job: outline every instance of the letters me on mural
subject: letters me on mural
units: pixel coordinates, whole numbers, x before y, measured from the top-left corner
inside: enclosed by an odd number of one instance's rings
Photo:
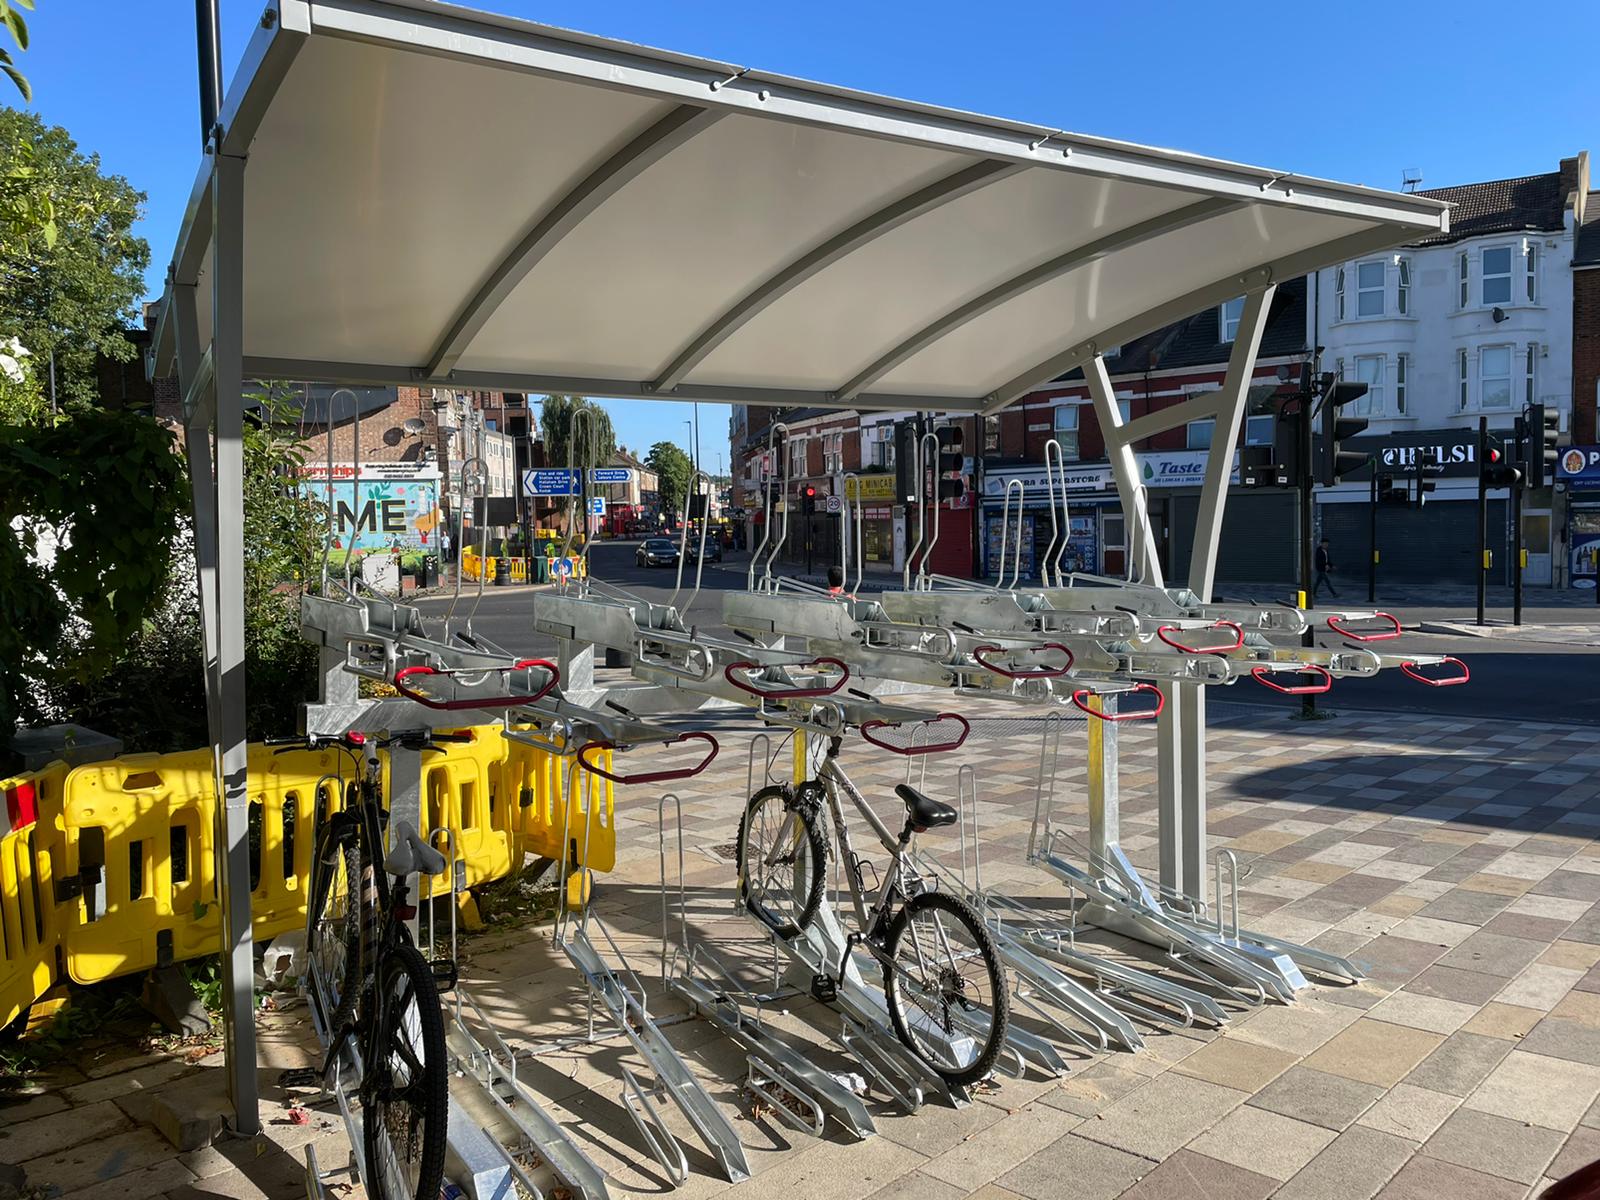
[[[326,464],[309,464],[302,468],[302,489],[309,498],[333,507],[336,548],[362,551],[391,549],[395,546],[433,548],[441,518],[438,503],[439,470],[433,465],[402,463],[363,463],[358,473],[353,463],[334,463],[331,481]]]

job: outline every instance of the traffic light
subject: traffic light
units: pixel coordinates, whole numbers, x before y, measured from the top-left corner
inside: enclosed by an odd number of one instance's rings
[[[1334,486],[1344,474],[1352,473],[1366,465],[1368,458],[1366,453],[1344,448],[1341,444],[1363,432],[1368,426],[1368,419],[1361,417],[1341,415],[1340,410],[1364,396],[1369,389],[1366,383],[1337,381],[1335,376],[1327,375],[1323,377],[1324,390],[1320,414],[1322,437],[1320,451],[1318,479],[1325,486]]]
[[[1443,466],[1439,450],[1429,448],[1418,452],[1418,481],[1416,503],[1418,507],[1425,505],[1428,494],[1436,490],[1437,485],[1433,477],[1443,473]]]
[[[1274,447],[1265,445],[1248,445],[1240,448],[1240,487],[1249,489],[1292,485],[1292,477],[1287,468],[1278,462]]]
[[[961,476],[964,463],[964,436],[961,426],[952,424],[939,427],[934,431],[938,446],[936,469],[937,481],[936,490],[939,501],[958,498],[965,492],[965,484]],[[955,478],[946,478],[953,474]]]
[[[1410,501],[1408,490],[1404,487],[1397,487],[1394,474],[1383,474],[1378,477],[1378,499],[1380,504],[1393,505],[1408,505]]]
[[[1523,477],[1521,470],[1507,462],[1504,450],[1497,446],[1489,446],[1484,455],[1484,459],[1480,469],[1482,485],[1487,488],[1514,487],[1519,486]]]
[[[919,455],[919,426],[915,420],[908,419],[898,422],[894,429],[895,447],[896,502],[906,504],[919,502],[924,491],[917,467]]]
[[[1524,458],[1527,471],[1527,486],[1533,490],[1547,486],[1554,480],[1559,453],[1556,442],[1559,436],[1559,413],[1543,404],[1533,404],[1528,406],[1525,424],[1527,431],[1527,453]]]
[[[801,510],[803,515],[809,516],[814,514],[816,502],[817,490],[814,485],[807,484],[801,488]]]

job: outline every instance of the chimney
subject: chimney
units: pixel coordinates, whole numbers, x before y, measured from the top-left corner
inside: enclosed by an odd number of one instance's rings
[[[1585,216],[1584,209],[1589,187],[1589,161],[1587,151],[1583,149],[1576,156],[1560,160],[1560,190],[1564,207],[1574,213],[1574,225],[1582,225]]]

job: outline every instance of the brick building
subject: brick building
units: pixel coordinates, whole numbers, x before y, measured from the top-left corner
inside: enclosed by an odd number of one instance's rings
[[[1567,492],[1565,543],[1569,578],[1575,582],[1600,582],[1600,486],[1592,464],[1600,460],[1600,423],[1597,419],[1597,407],[1600,403],[1600,191],[1588,191],[1586,177],[1577,197],[1577,234],[1572,267],[1573,338],[1572,361],[1572,442],[1576,457],[1566,456],[1561,472]]]

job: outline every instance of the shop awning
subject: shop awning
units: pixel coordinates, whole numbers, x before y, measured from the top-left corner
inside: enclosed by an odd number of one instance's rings
[[[991,410],[1104,350],[1210,305],[1329,264],[1447,230],[1447,207],[1429,200],[896,100],[418,0],[280,0],[258,30],[225,102],[221,153],[245,157],[244,355],[247,376],[823,407]],[[205,276],[212,251],[211,171],[204,163],[174,251],[173,280],[185,285]],[[158,373],[172,369],[172,321],[164,320],[153,352]],[[199,344],[209,344],[211,313],[202,312]]]

